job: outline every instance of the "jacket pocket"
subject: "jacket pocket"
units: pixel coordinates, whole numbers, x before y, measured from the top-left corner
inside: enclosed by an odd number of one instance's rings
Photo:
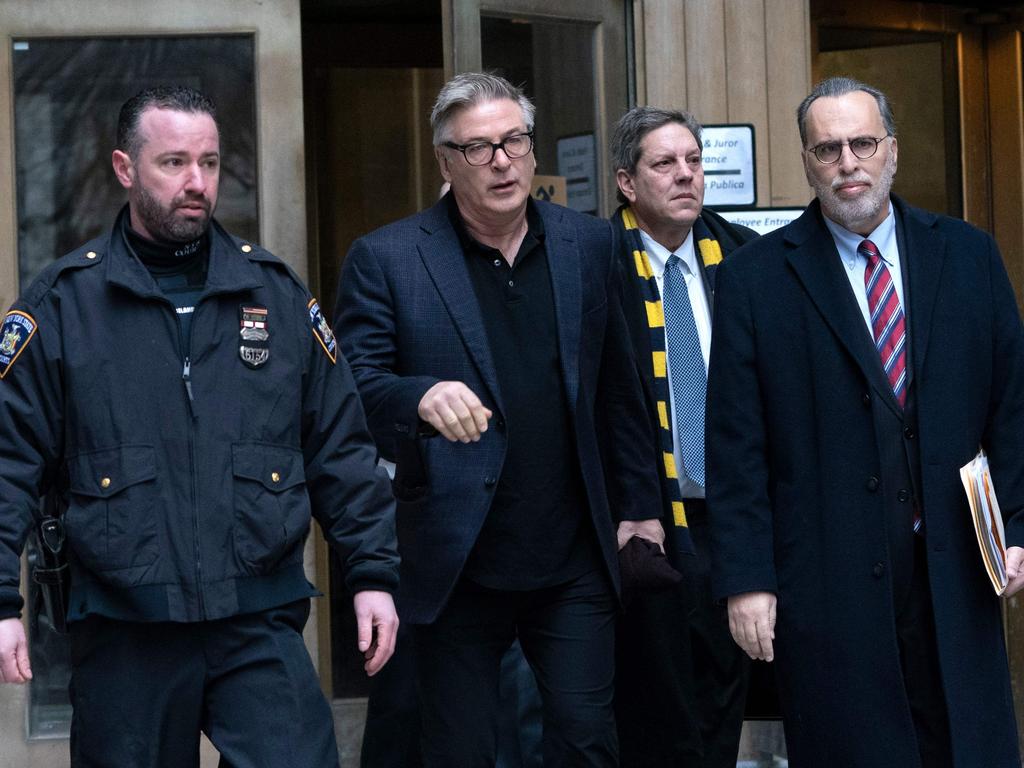
[[[247,572],[255,574],[269,573],[284,559],[301,560],[302,542],[310,527],[310,506],[305,482],[303,454],[293,447],[254,442],[237,442],[232,444],[232,464],[234,493],[235,527],[234,543],[236,555]]]
[[[156,496],[157,478],[154,449],[151,445],[129,444],[78,454],[69,459],[70,499],[65,519],[70,547],[81,563],[94,572],[112,571],[149,565],[157,559],[159,550],[156,522],[153,509]]]

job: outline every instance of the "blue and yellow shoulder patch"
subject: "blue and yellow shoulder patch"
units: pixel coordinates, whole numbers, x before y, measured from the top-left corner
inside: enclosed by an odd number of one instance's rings
[[[335,337],[315,298],[311,298],[307,306],[310,324],[314,335],[332,363],[336,363],[337,351],[337,345]]]
[[[17,310],[11,310],[6,314],[0,333],[0,379],[4,378],[36,332],[37,326],[36,321],[27,313]]]

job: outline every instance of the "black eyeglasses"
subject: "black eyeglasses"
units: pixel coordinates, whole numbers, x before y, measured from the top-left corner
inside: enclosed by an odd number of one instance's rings
[[[509,159],[516,159],[526,155],[533,149],[534,131],[509,136],[499,143],[483,142],[476,142],[461,145],[450,142],[444,142],[443,146],[459,151],[463,154],[468,164],[472,166],[483,166],[488,164],[492,161],[497,150],[501,148]]]
[[[876,154],[878,144],[892,135],[887,133],[884,137],[876,138],[868,136],[854,138],[847,142],[825,142],[805,150],[812,153],[821,164],[833,164],[839,161],[844,146],[848,146],[855,157],[862,159],[868,159]]]

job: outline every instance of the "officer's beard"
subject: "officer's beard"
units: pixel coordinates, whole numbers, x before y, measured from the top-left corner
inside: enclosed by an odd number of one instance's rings
[[[170,206],[164,206],[142,185],[136,187],[136,194],[132,208],[132,215],[152,237],[159,241],[174,243],[194,241],[204,234],[208,228],[213,206],[205,195],[180,195],[173,200]],[[181,207],[185,202],[199,203],[205,212],[199,216],[182,216]]]

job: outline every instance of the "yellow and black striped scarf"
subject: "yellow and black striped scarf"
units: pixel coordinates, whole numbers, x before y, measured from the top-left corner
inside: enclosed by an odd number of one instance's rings
[[[675,539],[673,548],[679,552],[694,552],[689,533],[685,505],[680,491],[674,457],[670,393],[666,362],[666,344],[662,301],[635,217],[628,206],[621,209],[621,218],[632,247],[635,272],[644,302],[650,335],[651,362],[659,423],[660,446],[662,459],[659,464],[665,498],[670,502],[674,530],[667,533]],[[705,271],[722,262],[722,253],[719,243],[699,217],[693,225],[694,240]]]

